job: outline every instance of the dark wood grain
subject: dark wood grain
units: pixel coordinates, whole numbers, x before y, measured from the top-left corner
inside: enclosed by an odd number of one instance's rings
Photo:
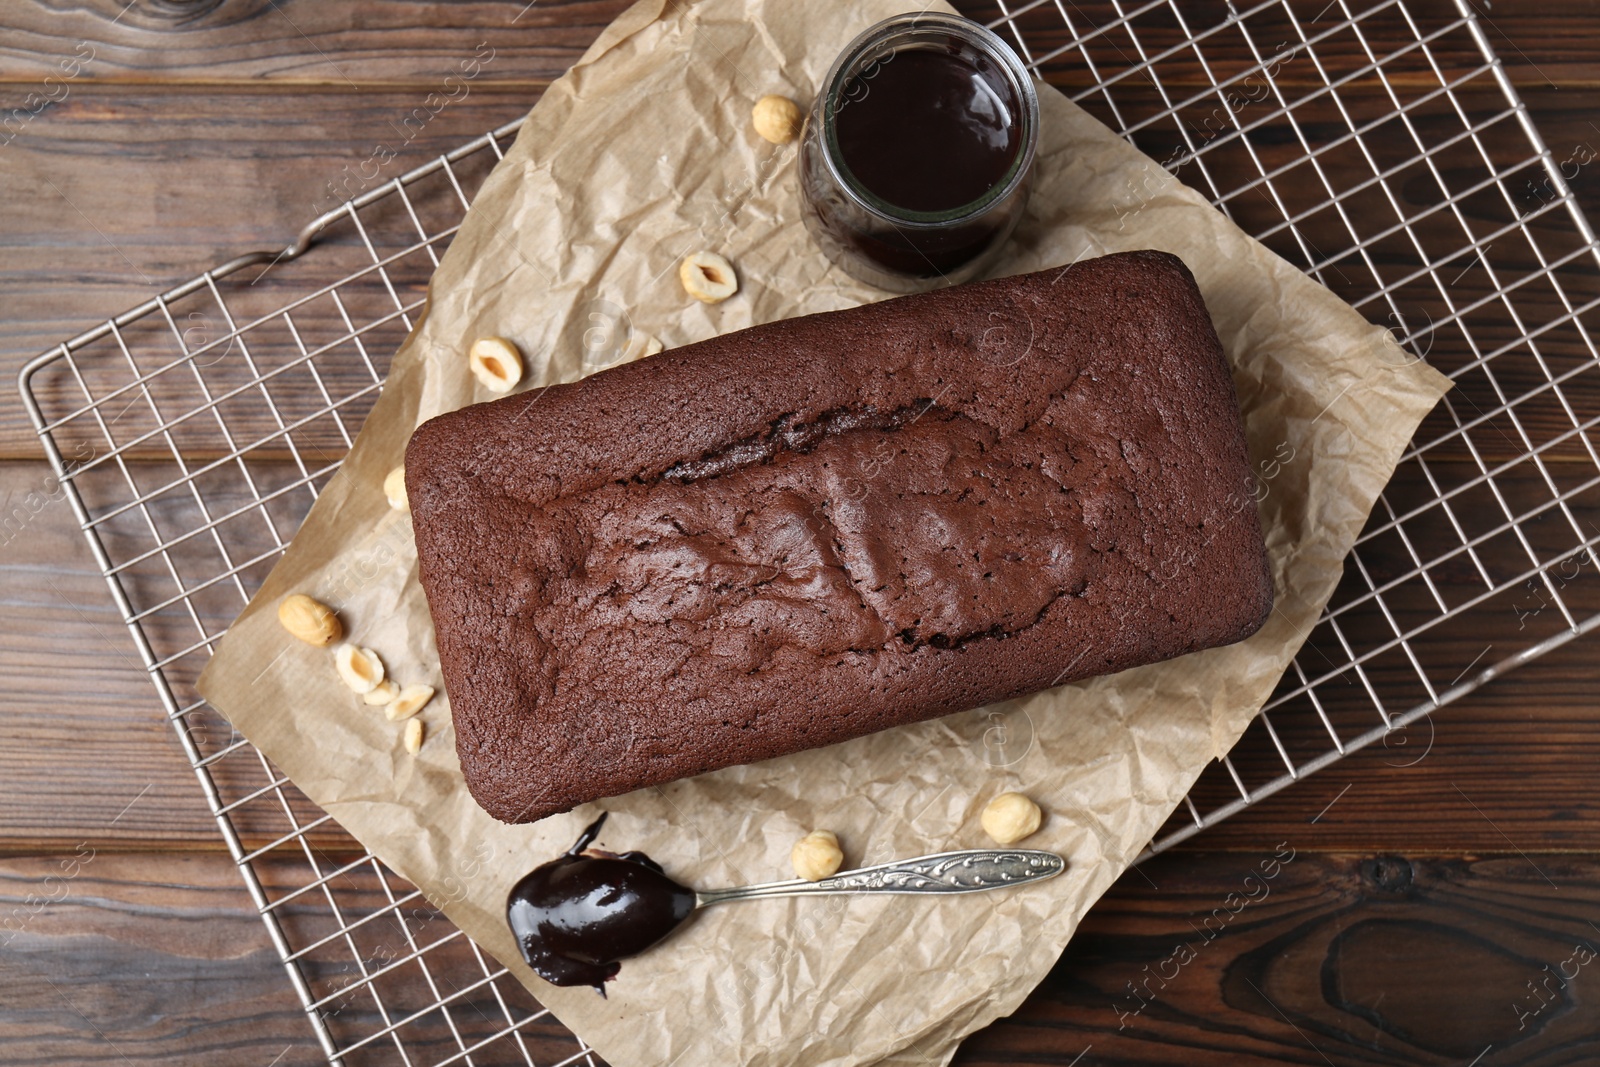
[[[50,122],[41,117],[0,153],[0,171],[24,208],[10,214],[2,242],[28,254],[7,256],[0,270],[7,311],[0,329],[1,367],[10,381],[23,360],[244,251],[281,248],[321,213],[526,112],[537,96],[520,89],[475,92],[419,125],[405,123],[419,99],[414,92],[335,93],[304,90],[230,92],[143,88],[82,91]],[[331,228],[314,257],[246,272],[221,284],[222,305],[205,293],[172,307],[173,324],[156,315],[129,327],[123,339],[145,373],[225,335],[231,327],[279,310],[295,296],[322,288],[374,262],[358,231],[347,223]],[[323,297],[289,314],[300,341],[281,318],[240,344],[215,348],[195,360],[203,385],[187,367],[153,385],[156,408],[169,420],[203,400],[202,388],[218,395],[248,379],[251,358],[262,372],[349,334],[337,304]],[[386,257],[422,239],[398,197],[363,216],[378,255]],[[419,217],[430,237],[459,220],[459,200],[443,174],[411,190]],[[112,339],[81,360],[86,385],[96,400],[127,384],[132,375],[126,358]],[[0,391],[0,456],[33,458],[40,449],[14,390]],[[348,343],[315,364],[333,396],[373,383],[362,356]],[[342,291],[346,313],[359,325],[397,311],[382,278],[376,274]],[[87,402],[77,378],[64,371],[44,373],[35,383],[51,417],[61,417]],[[277,429],[261,396],[254,392],[225,411],[240,444]],[[148,403],[112,402],[104,413],[120,444],[159,426]],[[419,301],[434,262],[424,249],[386,268],[404,302]],[[175,445],[189,456],[214,455],[229,448],[214,419],[206,416],[177,431]],[[294,442],[309,454],[341,454],[348,444],[330,419],[299,430]],[[320,397],[309,373],[296,371],[271,387],[291,415]],[[380,371],[408,328],[403,316],[362,339]],[[487,152],[454,168],[465,190],[473,192],[494,160]],[[240,197],[232,211],[213,207],[219,189]],[[138,454],[171,458],[165,441],[154,441]],[[102,453],[110,444],[98,431],[92,446]],[[380,144],[395,153],[392,162],[374,154]],[[288,457],[280,440],[266,454]],[[69,454],[83,441],[65,442]]]
[[[1121,880],[1091,913],[1056,968],[1016,1015],[969,1040],[956,1063],[1067,1063],[1082,1052],[1091,1064],[1465,1064],[1483,1052],[1482,1064],[1582,1064],[1600,1054],[1600,1019],[1591,953],[1600,955],[1593,915],[1600,902],[1600,870],[1592,858],[1547,854],[1433,857],[1391,851],[1356,855],[1310,851],[1286,828],[1281,837],[1251,851],[1164,856]],[[163,1062],[316,1063],[320,1056],[254,910],[229,863],[219,857],[104,853],[84,843],[67,854],[0,858],[1,998],[8,1010],[0,1035],[6,1062]],[[398,925],[379,917],[342,964],[330,959],[312,978],[314,996],[335,996],[334,1030],[377,1011],[357,965],[373,970],[407,943]],[[499,1004],[486,992],[457,1005],[451,1020],[467,1040],[490,1036],[505,1024]],[[347,922],[387,908],[388,898],[374,875],[358,873],[340,887]],[[454,1048],[447,1024],[437,1017],[406,1028],[408,1047],[440,1057]],[[541,1063],[569,1056],[574,1046],[551,1027],[535,1025],[525,1034]],[[378,994],[395,1017],[426,994],[418,978],[383,983]],[[284,917],[292,938],[311,939],[327,927],[315,908],[289,906]],[[471,956],[443,948],[429,956],[436,974],[481,974]],[[270,900],[294,884],[295,869],[269,861],[259,865]],[[424,913],[406,915],[413,936],[430,940],[441,932]],[[504,985],[516,1019],[535,1009],[523,991]],[[487,1063],[517,1055],[509,1043],[486,1050]],[[387,1062],[377,1050],[360,1062]]]
[[[98,0],[66,12],[38,0],[8,0],[0,9],[0,67],[6,80],[24,84],[63,73],[62,59],[83,56],[75,82],[100,82],[321,84],[350,89],[378,84],[439,85],[487,43],[495,57],[478,75],[487,81],[541,84],[559,76],[581,55],[602,28],[629,6],[628,0],[482,0],[444,4],[415,0],[330,4],[312,0]]]
[[[0,1028],[0,1059],[15,1064],[78,1062],[180,1063],[227,1062],[259,1064],[317,1062],[318,1049],[271,944],[231,864],[216,855],[200,857],[107,854],[86,841],[59,855],[0,858],[0,1003],[6,1004]]]
[[[0,614],[8,620],[0,667],[6,690],[5,743],[0,745],[0,848],[71,848],[84,839],[98,848],[126,848],[157,843],[175,851],[221,849],[223,844],[191,770],[63,494],[43,462],[0,464]],[[274,794],[238,813],[245,846],[254,850],[290,832],[293,827]],[[273,780],[247,746],[216,768],[227,802],[262,788]],[[198,635],[184,610],[152,617],[154,643],[161,656],[194,642]],[[209,756],[239,741],[231,727],[208,710],[191,715],[198,750]],[[236,590],[224,588],[206,625],[220,630],[243,603]],[[291,810],[302,826],[322,814],[290,789]],[[349,848],[349,838],[332,825],[311,837],[317,843]],[[206,656],[203,649],[178,664],[175,678],[192,677]],[[270,549],[271,542],[256,528],[252,544]],[[246,527],[230,540],[246,549]]]
[[[1593,640],[1571,643],[1341,764],[1260,803],[1119,881],[1022,1012],[967,1042],[962,1064],[1469,1064],[1581,1064],[1600,1059],[1590,965],[1517,1030],[1518,1012],[1544,1003],[1527,985],[1567,962],[1595,916],[1600,795]],[[0,1],[0,181],[9,195],[0,240],[0,371],[244,249],[280,245],[320,210],[524,112],[626,2],[221,0]],[[8,696],[0,740],[0,1053],[6,1063],[322,1063],[322,1058],[68,508],[53,488],[16,395],[0,388],[0,682]],[[1213,78],[1243,77],[1294,37],[1288,9],[1318,42],[1325,69],[1287,55],[1277,69],[1294,121],[1253,100],[1241,118],[1264,120],[1181,175],[1226,201],[1236,220],[1256,231],[1371,176],[1368,160],[1346,147],[1280,180],[1281,204],[1249,186],[1257,163],[1272,169],[1346,127],[1320,83],[1406,44],[1411,30],[1395,4],[1262,6],[1209,44],[1210,75],[1196,63],[1167,4],[1073,49],[1056,4],[1020,16],[1047,79],[1072,94],[1149,56],[1193,141],[1215,139]],[[1482,25],[1585,207],[1600,214],[1597,168],[1575,162],[1600,146],[1600,34],[1588,0],[1491,6],[1478,2]],[[281,440],[264,396],[230,406],[231,445],[205,416],[129,449],[127,477],[110,461],[83,479],[102,509],[172,482],[175,450],[192,469],[262,437],[249,462],[202,475],[208,499],[248,503],[244,472],[268,491],[337,456],[365,410],[361,403]],[[362,866],[335,883],[345,920],[379,919],[307,964],[314,996],[339,994],[331,1024],[342,1041],[384,1025],[359,974],[392,958],[407,934],[384,909],[405,888]],[[248,371],[235,350],[106,408],[109,433],[63,434],[67,454],[103,457]],[[1428,671],[1448,676],[1472,664],[1511,616],[1542,637],[1559,631],[1560,615],[1533,586],[1413,642]],[[1455,435],[1448,411],[1431,416],[1423,435],[1448,438],[1427,459],[1445,481],[1518,452],[1569,427],[1556,405]],[[317,255],[221,286],[227,309],[243,322],[367,262],[360,240],[335,226]],[[1546,200],[1536,171],[1523,165],[1506,183],[1416,227],[1431,258]],[[1529,219],[1538,245],[1495,248],[1496,280],[1463,257],[1440,267],[1458,306],[1571,245],[1571,225],[1548,210]],[[1350,222],[1329,213],[1301,220],[1306,246],[1279,232],[1268,243],[1301,264],[1388,226],[1395,207],[1370,190],[1349,195]],[[501,1025],[503,1008],[484,992],[406,1029],[417,1063],[443,1057]],[[269,900],[355,858],[332,824],[258,862]],[[256,581],[310,500],[298,488],[260,517],[226,523],[223,542]],[[174,606],[147,620],[159,656],[221,630],[242,601],[222,582],[195,598],[198,621]],[[1356,296],[1415,267],[1418,249],[1390,237],[1324,268],[1323,281]],[[152,532],[137,511],[105,528],[120,559],[203,521],[179,493],[151,499]],[[1439,176],[1403,168],[1389,180],[1399,211],[1413,214],[1483,170],[1466,149],[1441,154]],[[1515,348],[1452,400],[1463,419],[1543,380],[1525,348]],[[235,812],[249,850],[319,816],[294,790],[268,791]],[[1430,358],[1448,367],[1518,336],[1502,307],[1433,336]],[[1262,900],[1205,941],[1206,926],[1279,840],[1298,850]],[[1364,311],[1386,326],[1441,317],[1444,302],[1429,276]],[[1160,115],[1170,102],[1135,74],[1110,104],[1091,92],[1083,105],[1113,124]],[[225,802],[248,797],[276,775],[244,747],[215,765]],[[306,895],[279,908],[292,947],[336,931],[326,904]],[[415,967],[380,982],[385,1008],[415,1011],[438,995]],[[1362,562],[1380,583],[1413,568],[1407,547],[1391,532],[1363,548]],[[1459,27],[1429,44],[1445,79],[1472,72],[1482,59]],[[84,355],[85,380],[97,398],[125,383],[129,367],[114,347]],[[137,602],[150,605],[177,589],[158,556],[127,575]],[[1284,712],[1274,720],[1294,759],[1326,747],[1320,726]],[[1582,439],[1549,450],[1551,475],[1564,489],[1593,469]],[[459,941],[428,956],[435,980],[461,982],[483,972]],[[1559,319],[1562,294],[1531,285],[1513,301],[1526,326]],[[1250,783],[1282,773],[1276,750],[1252,735],[1235,758]],[[360,388],[369,372],[346,350],[316,365],[333,392]],[[1551,331],[1539,352],[1557,372],[1592,356],[1574,332]],[[1439,591],[1454,604],[1479,580],[1458,556],[1429,568]],[[312,346],[338,335],[337,309],[309,304],[292,318]],[[1500,123],[1483,140],[1497,166],[1527,162],[1515,122]],[[1486,72],[1461,93],[1469,121],[1496,115],[1504,102]],[[1408,156],[1411,134],[1392,122],[1368,138],[1380,168]],[[1391,81],[1403,104],[1438,83],[1417,52]],[[1203,949],[1148,998],[1130,993],[1187,941]],[[1368,666],[1387,692],[1419,688],[1404,658],[1386,653]],[[528,1030],[539,1063],[564,1060],[575,1047],[548,1021]],[[1526,464],[1496,481],[1515,508],[1548,492]],[[1158,160],[1182,149],[1178,125],[1163,117],[1136,138]],[[189,343],[217,335],[223,309],[196,305],[178,318]],[[315,379],[283,377],[273,402],[305,414],[316,401]],[[1434,610],[1415,581],[1387,596],[1402,626]],[[37,384],[59,415],[79,404],[77,380],[52,371]],[[297,358],[286,323],[258,331],[260,360]],[[1434,512],[1406,523],[1419,552],[1454,537]],[[1340,91],[1352,115],[1382,113],[1387,92],[1369,84]],[[466,91],[422,125],[406,122],[454,74]],[[198,745],[213,754],[233,743],[226,723],[197,711]],[[1485,489],[1459,498],[1464,523],[1492,522],[1500,505]],[[1414,461],[1387,496],[1398,510],[1429,492]],[[1460,120],[1434,106],[1414,116],[1424,138],[1451,136]],[[1577,611],[1600,612],[1600,594],[1586,573],[1561,591]],[[1534,550],[1556,559],[1564,535],[1559,521],[1529,524]],[[404,300],[420,294],[430,265],[423,256],[394,272]],[[1449,0],[1409,3],[1425,33],[1455,17]],[[166,324],[154,321],[128,339],[139,360],[157,356]],[[174,552],[185,582],[217,564],[192,543]],[[1583,418],[1600,410],[1600,390],[1585,376],[1568,389]],[[1352,730],[1373,715],[1358,699],[1333,701],[1335,722]],[[396,211],[377,230],[379,247],[401,247],[410,221]],[[380,314],[388,294],[377,285],[351,293],[355,314]],[[1597,292],[1592,262],[1563,277],[1570,295]],[[1179,5],[1193,27],[1217,22],[1221,2]],[[399,151],[373,180],[358,172],[380,142]],[[171,665],[180,689],[204,661],[203,645]],[[1213,769],[1198,795],[1221,802],[1233,786]],[[1369,636],[1387,625],[1370,605],[1348,616]],[[399,337],[378,332],[371,353],[377,371]],[[477,1062],[520,1062],[521,1052],[501,1042]],[[422,933],[447,928],[423,909],[406,910]],[[351,1062],[393,1063],[394,1047],[378,1045]],[[534,1010],[524,990],[504,987],[514,1010]],[[1317,634],[1304,655],[1340,653]],[[1600,506],[1594,491],[1574,505],[1587,518]],[[469,80],[460,64],[494,49]],[[1340,597],[1365,589],[1352,569]],[[1357,11],[1362,35],[1338,24]]]
[[[479,0],[441,5],[418,0],[326,4],[315,0],[134,0],[97,0],[64,14],[43,0],[8,0],[0,9],[2,80],[27,83],[62,74],[63,58],[87,56],[75,81],[231,82],[266,81],[351,87],[381,83],[428,84],[455,71],[460,60],[487,40],[506,61],[485,74],[489,80],[544,82],[561,74],[604,26],[629,5],[623,0]],[[1474,5],[1513,79],[1526,84],[1593,84],[1599,52],[1585,21],[1591,10],[1582,0],[1562,0],[1537,7]],[[1336,7],[1308,0],[1291,5],[1306,36],[1335,31],[1319,42],[1319,51],[1335,63],[1366,63],[1362,39],[1343,26],[1355,15],[1374,54],[1385,55],[1413,40],[1410,25],[1391,6],[1367,3]],[[1159,8],[1131,19],[1130,27],[1101,35],[1088,42],[1088,57],[1104,68],[1136,60],[1138,43],[1151,55],[1174,50],[1186,39],[1172,11]],[[1062,48],[1072,39],[1055,5],[1044,5],[1016,18],[1039,57]],[[1293,23],[1277,7],[1240,6],[1253,12],[1243,25],[1266,54],[1297,39]],[[1475,47],[1464,33],[1435,42],[1434,50],[1447,69],[1479,62]],[[1188,26],[1197,29],[1220,23],[1227,12],[1222,0],[1192,0],[1181,7]],[[1458,18],[1448,0],[1418,0],[1410,5],[1419,24],[1430,29]],[[1076,51],[1044,68],[1053,81],[1084,78],[1084,62]],[[1243,32],[1236,28],[1215,51],[1243,64],[1248,54]],[[1001,15],[995,4],[964,2],[955,6],[988,23]],[[1197,63],[1173,83],[1207,84]],[[1079,32],[1091,25],[1089,14],[1071,11]],[[1289,71],[1286,78],[1310,82],[1313,73]]]
[[[1429,0],[1399,6],[1381,3],[1226,4],[1225,0],[1191,0],[1179,5],[1122,4],[1123,18],[1111,18],[1107,9],[1079,4],[1061,10],[1054,5],[1009,4],[1030,47],[1029,58],[1040,62],[1045,79],[1066,87],[1085,87],[1132,72],[1132,81],[1145,80],[1138,71],[1152,61],[1163,83],[1173,87],[1206,87],[1275,60],[1292,57],[1300,40],[1314,40],[1321,65],[1290,60],[1276,74],[1287,85],[1314,85],[1408,50],[1419,51],[1416,34],[1428,37],[1428,49],[1446,76],[1482,65],[1483,59],[1452,3]],[[1593,85],[1596,57],[1578,27],[1586,25],[1593,11],[1581,2],[1555,6],[1493,5],[1479,2],[1472,5],[1506,69],[1520,85]],[[1424,84],[1430,79],[1425,66],[1400,66],[1395,84]],[[987,23],[998,16],[999,5],[958,3],[956,7]],[[1203,65],[1188,44],[1190,34],[1204,34],[1208,55]],[[1567,36],[1558,43],[1551,35]]]
[[[0,857],[0,1059],[9,1065],[74,1063],[302,1065],[325,1062],[253,904],[230,861],[222,856],[108,852],[82,840],[63,853]],[[448,924],[424,904],[390,907],[406,888],[387,886],[371,869],[359,869],[337,880],[345,922],[369,920],[333,951],[322,953],[305,968],[313,996],[327,999],[327,1025],[345,1045],[394,1021],[408,1017],[435,1000],[415,964],[368,983],[364,977],[449,932]],[[538,1004],[513,980],[470,991],[452,1002],[449,1013],[429,1012],[396,1031],[415,1061],[435,1062],[485,1039],[538,1012]],[[428,965],[446,995],[486,975],[469,945],[452,942],[427,954]],[[290,944],[299,947],[338,930],[314,896],[290,900],[277,911]],[[521,1040],[539,1063],[560,1062],[579,1050],[576,1041],[548,1018],[520,1027]],[[300,864],[268,858],[255,867],[268,900],[281,899],[305,878]],[[476,1062],[507,1063],[521,1055],[513,1038],[504,1038],[485,1046]],[[350,1058],[352,1065],[398,1062],[396,1047],[389,1038]],[[345,853],[319,856],[333,870],[355,858]]]
[[[1591,1063],[1600,1057],[1600,929],[1594,922],[1600,872],[1593,858],[1542,854],[1427,858],[1396,852],[1357,855],[1314,853],[1300,845],[1300,827],[1281,827],[1271,842],[1249,853],[1188,853],[1161,858],[1125,876],[1092,912],[1050,976],[1015,1016],[966,1042],[957,1064],[1064,1062],[1090,1048],[1081,1063],[1100,1065],[1169,1064],[1253,1067],[1279,1064],[1388,1065],[1543,1065]]]

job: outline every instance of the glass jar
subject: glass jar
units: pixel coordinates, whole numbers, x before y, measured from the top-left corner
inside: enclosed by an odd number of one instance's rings
[[[855,278],[896,293],[921,291],[971,280],[992,263],[1024,213],[1038,134],[1038,99],[1025,66],[1001,39],[975,22],[951,14],[913,13],[888,18],[859,35],[836,60],[809,113],[798,156],[805,225],[829,259]]]

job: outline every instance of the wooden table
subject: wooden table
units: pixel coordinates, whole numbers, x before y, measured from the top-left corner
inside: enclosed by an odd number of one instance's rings
[[[1571,1064],[1600,1062],[1600,968],[1574,963],[1580,945],[1600,947],[1600,669],[1594,640],[1574,642],[1438,713],[1424,759],[1370,749],[1127,874],[1094,910],[1052,974],[1017,1014],[968,1040],[957,1062],[1089,1064]],[[0,152],[3,189],[0,343],[8,383],[27,357],[242,250],[279,244],[337,195],[352,166],[480,43],[492,40],[495,60],[406,144],[390,175],[523,113],[623,6],[618,0],[473,0],[451,4],[387,0],[92,0],[76,5],[0,0],[0,117],[16,107]],[[321,1057],[66,506],[49,495],[48,471],[14,391],[0,389],[0,501],[31,511],[25,534],[0,540],[4,604],[0,669],[0,916],[13,916],[0,948],[0,1063],[313,1063]],[[1580,0],[1486,7],[1487,29],[1554,152],[1600,144],[1600,8]],[[1294,854],[1269,899],[1232,924],[1133,1016],[1130,994],[1279,843]],[[1589,167],[1574,182],[1592,217],[1600,219],[1600,184]],[[43,83],[74,55],[86,59],[66,82]]]

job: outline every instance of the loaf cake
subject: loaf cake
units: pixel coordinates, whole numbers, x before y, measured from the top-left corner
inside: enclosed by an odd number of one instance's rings
[[[758,326],[611,369],[578,382],[442,414],[416,430],[404,461],[422,584],[430,605],[464,780],[485,811],[506,822],[529,822],[596,799],[736,764],[758,761],[1246,638],[1264,622],[1274,599],[1237,400],[1226,361],[1192,275],[1176,256],[1134,251],[1040,272]]]

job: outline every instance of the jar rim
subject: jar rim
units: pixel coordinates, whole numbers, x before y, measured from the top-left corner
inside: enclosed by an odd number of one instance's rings
[[[920,229],[942,228],[973,220],[1014,193],[1026,179],[1036,151],[1040,118],[1036,88],[1020,58],[1002,39],[981,24],[958,15],[935,12],[911,12],[890,17],[867,28],[843,49],[827,75],[815,116],[823,125],[818,141],[823,162],[845,196],[864,211],[890,224]],[[915,211],[891,204],[864,187],[843,162],[833,118],[839,109],[832,105],[839,98],[846,78],[855,74],[854,66],[864,54],[918,31],[947,34],[982,51],[1005,74],[1016,97],[1022,134],[1021,146],[1004,178],[974,201],[938,212]]]

